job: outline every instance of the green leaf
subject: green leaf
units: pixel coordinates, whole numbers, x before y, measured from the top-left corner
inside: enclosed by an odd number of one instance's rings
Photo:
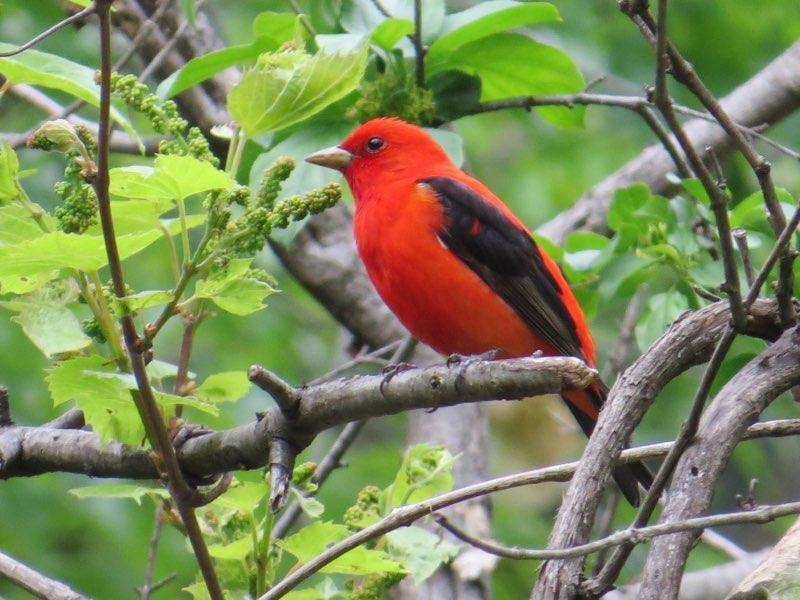
[[[586,88],[582,74],[569,56],[561,50],[541,43],[521,34],[499,33],[463,45],[459,50],[432,67],[429,76],[452,68],[481,78],[481,101],[491,101],[517,96],[574,93]],[[535,109],[548,121],[561,125],[582,125],[584,112],[581,107],[568,108],[562,107],[542,107]]]
[[[33,219],[29,210],[18,204],[9,204],[11,205],[0,206],[0,246],[8,245],[12,245],[41,236],[44,233],[39,225]],[[48,216],[44,218],[50,220]]]
[[[232,186],[234,182],[230,175],[216,168],[209,163],[190,156],[168,155],[156,155],[153,168],[139,166],[111,169],[110,193],[115,196],[157,201],[184,199],[192,195],[213,190],[224,190]]]
[[[169,290],[150,290],[140,292],[126,296],[123,301],[116,298],[114,300],[114,310],[120,316],[124,314],[123,306],[128,308],[128,312],[136,312],[150,307],[168,304],[173,299],[173,293]]]
[[[265,499],[268,492],[268,486],[264,482],[259,483],[247,481],[237,481],[235,485],[214,501],[214,505],[233,509],[245,515],[253,513],[261,502]]]
[[[371,0],[346,0],[342,5],[340,21],[343,28],[350,33],[363,34],[369,34],[376,30],[386,19]],[[429,41],[436,37],[442,28],[445,17],[445,6],[443,0],[425,0],[422,4],[421,20],[422,24],[422,37],[424,41]],[[394,19],[401,19],[414,23],[414,0],[382,0],[381,5]]]
[[[414,32],[414,26],[413,22],[407,19],[395,18],[389,18],[382,21],[374,30],[370,36],[371,41],[385,50],[389,51],[405,36]]]
[[[165,488],[148,487],[132,484],[119,484],[105,483],[70,489],[69,493],[80,499],[95,498],[118,499],[130,499],[141,505],[143,498],[147,497],[154,500],[170,498],[169,492]]]
[[[214,404],[225,402],[235,402],[247,394],[251,385],[246,374],[242,371],[231,371],[210,375],[194,392],[199,398],[209,403]]]
[[[589,231],[578,231],[570,234],[567,238],[564,245],[565,254],[563,259],[574,269],[580,271],[585,271],[596,268],[603,262],[603,259],[609,257],[609,253],[603,251],[609,247],[610,240],[602,235]]]
[[[18,198],[19,194],[18,182],[19,164],[17,156],[15,152],[7,142],[0,144],[0,204],[14,200]]]
[[[38,294],[11,301],[0,303],[2,307],[17,313],[11,320],[20,325],[27,337],[48,357],[60,354],[77,351],[90,345],[92,341],[83,331],[80,323],[75,315],[63,302],[45,295]]]
[[[308,496],[302,493],[296,487],[290,487],[290,494],[297,502],[303,512],[311,519],[319,519],[324,512],[324,504],[312,496]]]
[[[680,313],[688,308],[688,302],[684,295],[676,290],[670,290],[663,293],[653,295],[648,302],[648,311],[640,320],[635,329],[636,340],[639,348],[646,348],[661,335]]]
[[[215,544],[209,545],[208,549],[211,556],[217,559],[224,560],[244,561],[249,554],[253,552],[253,543],[250,537],[245,536],[227,544]]]
[[[427,444],[418,444],[408,449],[391,489],[391,504],[397,506],[421,501],[451,490],[454,484],[453,469],[454,458],[444,446],[435,446]]]
[[[295,556],[301,563],[306,562],[324,551],[328,546],[343,539],[348,535],[349,531],[346,526],[327,522],[317,521],[303,528],[279,543],[284,550]],[[388,558],[385,553],[359,546],[333,561],[320,571],[327,573],[339,573],[357,575],[362,575],[382,573],[398,573],[403,571],[402,566],[398,563]]]
[[[437,71],[437,63],[446,63],[450,55],[466,44],[488,36],[524,26],[528,26],[540,23],[557,22],[561,20],[558,11],[552,4],[545,2],[517,2],[509,0],[495,0],[487,2],[482,2],[466,10],[449,15],[445,19],[441,35],[430,46],[425,58],[426,67],[432,71]]]
[[[366,46],[357,51],[349,54],[328,54],[319,52],[313,56],[301,51],[289,51],[262,56],[257,67],[244,75],[240,83],[232,89],[228,97],[228,111],[250,138],[264,131],[277,130],[299,122],[319,112],[324,108],[342,98],[355,89],[363,76],[368,55]]]
[[[412,526],[406,526],[392,531],[385,535],[389,544],[390,555],[404,566],[404,567],[413,577],[416,585],[420,584],[437,570],[441,564],[449,562],[455,558],[459,551],[459,547],[420,527]]]
[[[269,284],[254,278],[246,276],[250,267],[251,259],[233,259],[224,271],[213,273],[205,279],[198,281],[195,290],[195,296],[212,300],[215,304],[225,311],[242,316],[250,314],[264,308],[264,299],[276,291]]]
[[[54,231],[12,246],[0,246],[0,281],[9,276],[31,276],[51,272],[58,269],[75,269],[83,271],[95,271],[106,265],[107,261],[105,247],[102,235],[70,234],[59,231]],[[117,241],[121,259],[124,259],[142,250],[157,240],[161,235],[160,231],[154,230],[142,233],[118,236]]]
[[[157,93],[161,99],[171,98],[185,90],[213,76],[217,73],[229,67],[253,61],[263,52],[276,50],[284,43],[293,38],[297,19],[295,15],[287,13],[277,13],[266,11],[256,17],[253,24],[254,41],[249,44],[228,47],[193,58],[163,81],[157,88]]]
[[[0,57],[0,73],[12,84],[25,83],[58,90],[76,97],[98,108],[100,89],[94,79],[95,70],[55,55],[30,49],[11,57]],[[135,136],[135,132],[126,118],[112,106],[111,116],[131,134]],[[12,51],[17,47],[0,41],[0,52]]]
[[[105,357],[95,355],[82,357],[77,357],[60,363],[48,371],[46,379],[55,406],[72,401],[83,411],[87,422],[100,437],[104,443],[113,439],[133,445],[138,445],[144,437],[144,432],[129,390],[124,382],[114,376],[103,376],[115,374]]]

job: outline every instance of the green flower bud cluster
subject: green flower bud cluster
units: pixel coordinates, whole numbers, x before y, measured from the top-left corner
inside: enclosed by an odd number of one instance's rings
[[[59,151],[63,153],[77,153],[89,157],[89,151],[76,126],[64,119],[57,119],[43,122],[30,136],[27,141],[28,147],[48,151]],[[84,133],[88,132],[85,127],[81,126]],[[92,139],[90,131],[88,138]]]
[[[256,194],[256,203],[260,206],[269,209],[273,207],[283,183],[291,174],[295,167],[295,161],[290,157],[283,156],[279,158],[268,168],[264,172]]]
[[[219,160],[212,154],[208,141],[198,127],[189,127],[188,122],[180,116],[175,102],[170,100],[161,102],[155,93],[154,95],[145,84],[139,82],[135,75],[129,74],[124,75],[116,72],[111,74],[111,87],[113,92],[123,100],[126,104],[146,117],[155,131],[165,135],[172,135],[174,139],[162,140],[159,145],[159,153],[191,156],[218,166]]]
[[[311,481],[317,467],[316,463],[310,462],[305,462],[294,468],[291,481],[294,486],[306,493],[315,493],[318,488],[317,484]],[[262,279],[262,274],[270,280],[273,280],[267,273],[259,269],[253,269],[254,273],[256,279]],[[255,271],[261,271],[261,273],[255,273]]]
[[[347,509],[342,517],[345,525],[354,530],[361,529],[368,526],[381,518],[383,503],[383,494],[381,490],[374,486],[367,486],[361,490],[357,496],[355,504]]]
[[[86,183],[85,179],[94,175],[94,163],[76,150],[70,150],[66,155],[67,162],[65,168],[63,180],[56,183],[53,188],[56,195],[61,201],[53,212],[58,224],[59,229],[67,233],[83,233],[91,226],[98,222],[98,211],[96,194],[92,186]]]
[[[379,75],[374,81],[365,81],[360,88],[360,97],[347,112],[347,118],[359,122],[363,122],[376,117],[385,116],[396,116],[409,122],[421,125],[428,125],[434,120],[436,113],[435,99],[431,90],[418,87],[410,78],[394,73],[386,73]]]
[[[107,340],[95,316],[82,321],[82,329],[85,334],[99,344],[104,344]]]
[[[293,221],[298,221],[311,214],[317,214],[337,203],[341,198],[342,192],[341,187],[338,183],[332,182],[320,189],[309,192],[303,195],[292,196],[281,201],[275,206],[272,212],[272,227],[281,229],[285,228]]]

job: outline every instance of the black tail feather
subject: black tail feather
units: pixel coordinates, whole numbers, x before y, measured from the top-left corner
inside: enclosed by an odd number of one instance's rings
[[[653,480],[653,475],[642,461],[617,465],[612,472],[613,479],[626,499],[632,506],[637,507],[640,502],[639,484],[647,491]],[[586,414],[566,398],[565,402],[574,416],[577,422],[587,437],[590,437],[595,425],[596,420]],[[607,389],[603,383],[599,383],[586,389],[587,394],[599,411],[607,395]]]

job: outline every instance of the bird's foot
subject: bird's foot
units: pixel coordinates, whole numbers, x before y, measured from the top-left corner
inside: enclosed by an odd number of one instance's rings
[[[447,356],[445,366],[452,367],[458,365],[467,365],[467,366],[476,362],[487,360],[494,360],[499,353],[499,349],[492,349],[478,354],[470,355],[465,355],[454,353]]]
[[[232,481],[232,473],[224,473],[219,475],[200,477],[185,476],[185,482],[191,489],[191,502],[195,507],[204,506],[226,492]],[[169,436],[176,453],[191,439],[210,434],[214,431],[202,424],[188,423],[178,418],[173,418],[169,425]]]
[[[384,376],[380,384],[379,388],[382,395],[385,393],[385,386],[398,374],[415,368],[414,366],[406,362],[401,362],[396,364],[387,366],[382,369],[381,372]]]

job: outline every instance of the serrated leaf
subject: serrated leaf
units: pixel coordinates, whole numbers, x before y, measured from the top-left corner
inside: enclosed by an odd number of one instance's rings
[[[16,313],[11,320],[19,324],[25,334],[41,351],[45,356],[50,357],[59,354],[77,351],[90,345],[92,341],[83,331],[80,323],[75,315],[64,303],[52,298],[39,295],[33,295],[11,301],[0,303],[3,307]]]
[[[148,487],[132,484],[117,484],[105,483],[70,489],[69,493],[80,499],[95,498],[118,499],[130,499],[141,505],[143,498],[148,497],[154,500],[158,498],[165,499],[170,499],[169,493],[165,488]]]
[[[291,51],[262,56],[257,67],[244,75],[240,83],[232,89],[228,97],[228,108],[231,115],[250,138],[264,131],[271,131],[287,127],[308,118],[345,96],[357,87],[365,70],[368,50],[364,47],[358,51],[348,54],[329,54],[319,52],[313,56],[301,51]]]
[[[194,393],[201,399],[209,403],[214,404],[225,402],[235,402],[247,394],[251,385],[246,374],[242,371],[229,371],[215,374],[208,376],[200,386],[198,386]]]
[[[104,242],[101,235],[69,234],[59,231],[54,231],[12,246],[0,246],[0,281],[10,276],[31,276],[50,272],[57,269],[75,269],[83,271],[95,271],[105,266],[107,262]],[[122,235],[117,238],[120,257],[124,259],[142,250],[157,240],[162,234],[157,230],[136,234]]]
[[[256,16],[253,23],[253,31],[254,41],[248,44],[227,47],[192,59],[162,82],[157,89],[157,93],[161,99],[171,98],[185,90],[213,76],[217,73],[229,67],[253,61],[264,52],[277,49],[284,43],[293,38],[297,19],[295,15],[287,13],[277,13],[266,11]]]
[[[391,531],[386,535],[389,545],[390,555],[403,565],[406,570],[413,576],[416,585],[420,584],[437,570],[441,564],[451,562],[457,555],[460,550],[458,546],[420,527],[408,526]]]
[[[105,443],[113,439],[132,445],[141,444],[144,434],[140,419],[127,386],[118,378],[102,375],[110,375],[114,373],[106,358],[96,355],[74,358],[61,362],[48,371],[46,379],[55,406],[72,401],[83,411],[87,422]]]
[[[190,156],[168,155],[157,155],[152,168],[139,166],[117,168],[110,171],[110,193],[119,197],[158,201],[169,201],[186,198],[193,195],[213,190],[228,189],[234,182],[230,175],[216,168],[209,163]]]
[[[348,535],[349,531],[346,526],[328,522],[317,521],[303,528],[285,539],[280,543],[284,550],[295,556],[301,563],[309,560],[324,551],[328,546],[339,541]],[[403,571],[402,566],[396,562],[388,558],[385,553],[359,546],[333,561],[320,571],[327,573],[337,573],[357,575],[364,575],[382,573],[398,573]]]
[[[215,273],[203,280],[198,281],[195,290],[195,296],[209,299],[222,309],[241,316],[250,314],[264,308],[264,299],[275,291],[270,285],[257,279],[246,277],[252,259],[233,259],[224,271]]]
[[[448,55],[446,60],[442,60],[431,69],[429,77],[452,68],[479,77],[481,81],[481,101],[485,102],[518,96],[575,93],[585,88],[584,79],[580,71],[569,56],[561,50],[541,43],[521,34],[499,33],[460,46],[459,51]],[[536,109],[542,117],[558,125],[582,125],[584,113],[583,107],[566,108],[562,107],[541,107]]]
[[[418,444],[407,450],[400,468],[391,489],[391,503],[395,506],[418,502],[451,490],[454,484],[453,469],[454,458],[445,446],[435,446],[428,444]]]
[[[0,73],[12,84],[25,83],[61,91],[76,97],[95,107],[99,106],[100,89],[94,78],[95,70],[59,56],[30,49],[10,57],[0,57]],[[136,135],[129,122],[119,111],[112,107],[110,116],[133,136]],[[15,46],[0,41],[0,52],[7,52],[15,49]]]
[[[437,63],[447,61],[450,54],[456,51],[463,45],[494,34],[525,26],[541,23],[556,22],[561,20],[558,11],[552,4],[545,2],[517,2],[510,0],[494,0],[487,2],[482,2],[468,9],[446,16],[441,34],[431,45],[425,57],[426,67],[433,72],[437,71]]]

